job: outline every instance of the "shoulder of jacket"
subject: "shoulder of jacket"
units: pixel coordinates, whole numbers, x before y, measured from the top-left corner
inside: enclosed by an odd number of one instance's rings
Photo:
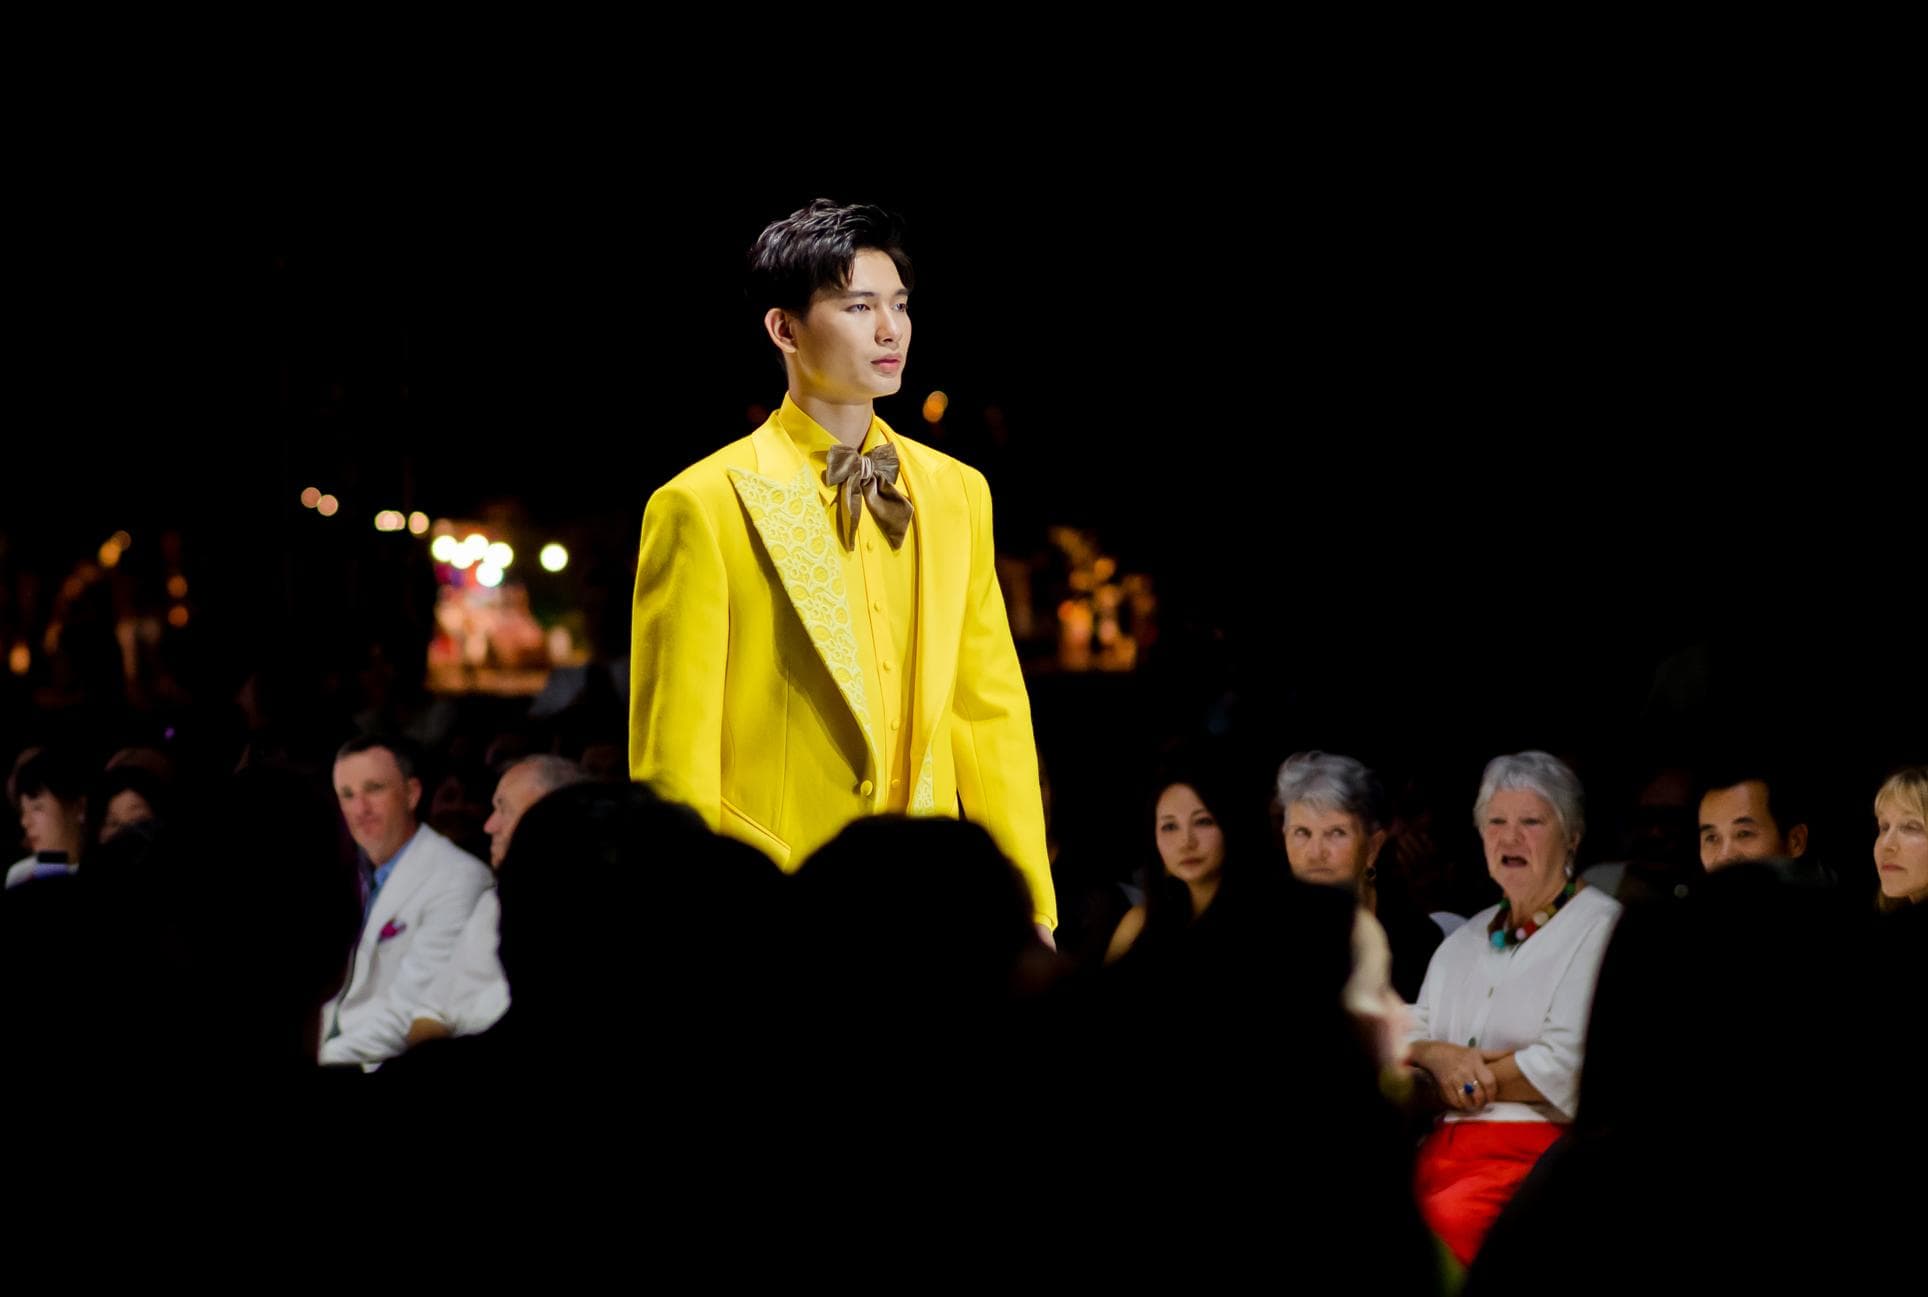
[[[651,504],[660,496],[682,497],[705,505],[734,495],[728,474],[731,468],[754,469],[756,460],[750,437],[743,437],[679,471],[651,494]]]

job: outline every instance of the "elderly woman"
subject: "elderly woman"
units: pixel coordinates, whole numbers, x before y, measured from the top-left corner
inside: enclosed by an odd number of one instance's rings
[[[1494,759],[1485,769],[1474,808],[1489,872],[1505,895],[1445,939],[1433,957],[1413,1012],[1411,1060],[1429,1074],[1449,1112],[1420,1149],[1415,1189],[1427,1221],[1462,1262],[1468,1262],[1515,1187],[1573,1117],[1595,977],[1621,906],[1575,876],[1575,856],[1585,828],[1581,785],[1571,769],[1547,753],[1532,751]]]
[[[1302,881],[1340,887],[1354,892],[1363,910],[1376,918],[1392,951],[1392,986],[1407,1003],[1417,998],[1431,958],[1442,941],[1442,930],[1381,872],[1378,862],[1388,836],[1387,796],[1378,777],[1360,761],[1344,756],[1312,751],[1289,756],[1278,771],[1278,799],[1284,813],[1284,843],[1292,873]]]

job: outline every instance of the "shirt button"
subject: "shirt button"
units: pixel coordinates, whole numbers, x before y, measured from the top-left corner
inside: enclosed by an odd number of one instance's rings
[[[900,788],[902,783],[902,778],[893,778],[891,781],[891,785],[893,789]]]
[[[866,551],[873,553],[875,552],[874,540],[867,539],[865,545]]]
[[[1489,999],[1493,996],[1495,988],[1489,987],[1488,994]]]
[[[873,610],[879,613],[884,612],[884,605],[880,602],[873,602]]]
[[[886,673],[890,672],[892,668],[890,662],[886,661],[881,664],[881,670]]]
[[[874,791],[874,786],[872,782],[868,780],[864,780],[859,784],[858,791],[861,796],[868,797],[872,795]]]
[[[890,723],[889,727],[893,733],[900,730],[901,726],[901,722],[899,720],[893,719]]]

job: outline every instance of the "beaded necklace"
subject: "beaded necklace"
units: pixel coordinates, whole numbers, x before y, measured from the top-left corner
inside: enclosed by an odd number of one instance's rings
[[[1504,950],[1522,943],[1543,927],[1577,891],[1577,880],[1569,879],[1560,893],[1549,905],[1535,912],[1520,925],[1512,924],[1510,899],[1503,901],[1498,912],[1489,923],[1488,927],[1491,944],[1495,949]]]

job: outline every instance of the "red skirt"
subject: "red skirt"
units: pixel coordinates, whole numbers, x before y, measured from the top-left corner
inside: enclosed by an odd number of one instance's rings
[[[1444,1123],[1423,1142],[1415,1166],[1415,1191],[1424,1220],[1464,1265],[1471,1262],[1486,1233],[1519,1184],[1566,1128],[1545,1121],[1503,1122],[1473,1121]]]

